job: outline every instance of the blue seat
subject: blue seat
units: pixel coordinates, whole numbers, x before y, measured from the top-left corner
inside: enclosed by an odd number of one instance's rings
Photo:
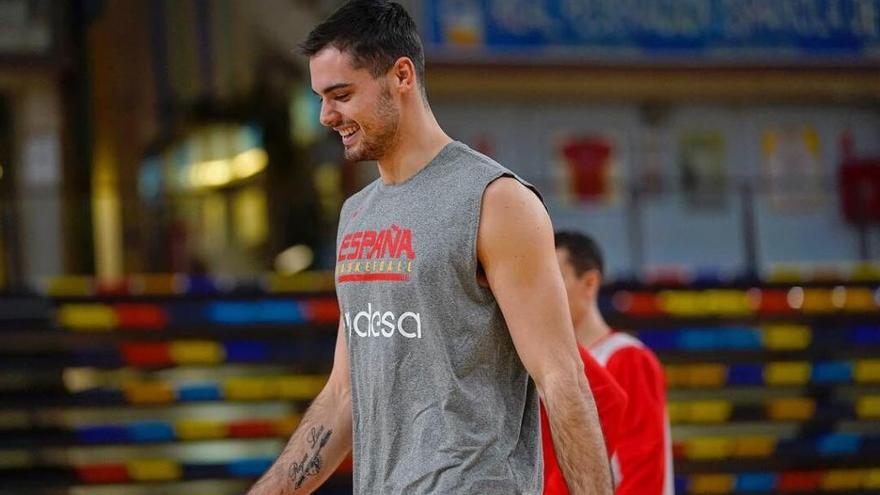
[[[823,456],[851,455],[858,454],[861,441],[861,436],[857,434],[843,433],[836,433],[820,437],[816,443],[816,451]]]
[[[129,440],[128,432],[125,426],[121,425],[96,425],[92,426],[82,426],[76,428],[76,435],[79,441],[83,443],[118,443],[125,442]]]
[[[229,341],[223,343],[227,363],[256,363],[265,362],[269,360],[271,354],[269,345],[265,342],[245,341]]]
[[[192,274],[187,276],[188,280],[187,289],[186,293],[189,295],[215,295],[220,293],[217,286],[211,277],[204,275]]]
[[[273,324],[283,325],[288,324],[296,324],[306,322],[306,315],[302,305],[296,301],[276,300],[267,300],[263,301],[222,301],[210,303],[207,307],[207,316],[211,322],[224,325]]]
[[[776,489],[777,476],[773,473],[741,473],[737,475],[734,492],[771,492]]]
[[[175,438],[174,429],[169,422],[155,420],[157,421],[145,421],[133,422],[126,425],[130,439],[135,442],[157,442],[170,441]]]
[[[720,348],[721,341],[719,333],[715,331],[699,329],[681,330],[678,335],[678,343],[680,348],[686,350],[701,351],[716,350]]]
[[[852,344],[860,346],[880,346],[880,326],[876,325],[857,325],[850,329],[849,334],[849,340]]]
[[[261,458],[256,458],[254,459],[243,459],[233,461],[227,464],[227,473],[236,477],[249,477],[258,476],[262,474],[271,466],[275,459]]]
[[[851,383],[853,375],[853,368],[852,363],[845,361],[828,361],[816,363],[813,367],[811,379],[814,384],[836,384]]]
[[[177,390],[178,399],[185,402],[196,401],[217,401],[222,399],[222,395],[219,384],[212,382],[201,382],[197,383],[190,383],[179,386]]]
[[[762,348],[762,336],[759,330],[747,327],[741,328],[731,328],[719,329],[721,344],[724,349],[735,350],[750,350]]]
[[[688,478],[685,476],[675,476],[674,481],[674,492],[679,494],[683,494],[688,493]]]
[[[646,346],[655,351],[678,350],[678,330],[669,330],[646,330],[638,332],[637,336]]]
[[[763,366],[759,364],[732,364],[728,370],[728,377],[727,381],[728,385],[761,385],[764,383],[763,372]]]

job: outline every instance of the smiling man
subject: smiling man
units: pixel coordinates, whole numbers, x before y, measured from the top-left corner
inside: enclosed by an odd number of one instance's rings
[[[321,123],[339,133],[348,160],[376,160],[381,177],[344,202],[338,228],[336,282],[341,316],[332,373],[275,463],[249,493],[298,494],[316,490],[353,448],[355,494],[539,494],[542,488],[541,442],[538,408],[539,394],[546,408],[556,454],[572,494],[611,494],[610,470],[596,411],[567,311],[564,286],[554,258],[553,228],[536,190],[497,163],[447,136],[434,118],[425,92],[423,51],[414,22],[399,4],[374,0],[350,1],[311,32],[302,49],[309,58],[312,88],[321,100]]]

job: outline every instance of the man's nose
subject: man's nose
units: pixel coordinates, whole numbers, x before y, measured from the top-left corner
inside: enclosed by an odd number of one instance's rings
[[[322,102],[320,114],[320,123],[324,126],[328,127],[332,127],[338,122],[339,116],[338,112],[332,107],[334,106]]]

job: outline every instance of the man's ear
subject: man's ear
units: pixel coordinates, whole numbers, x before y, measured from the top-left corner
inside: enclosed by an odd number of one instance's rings
[[[417,77],[414,65],[412,61],[409,57],[399,57],[391,69],[392,83],[399,92],[406,92],[411,90],[417,86]]]
[[[587,291],[594,296],[598,293],[602,283],[602,276],[598,269],[590,269],[581,274],[581,281]]]

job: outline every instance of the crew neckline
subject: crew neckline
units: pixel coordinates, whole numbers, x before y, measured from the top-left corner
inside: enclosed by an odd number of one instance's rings
[[[379,189],[387,192],[399,190],[409,185],[425,174],[427,170],[434,167],[437,163],[454,149],[463,144],[456,140],[452,140],[443,147],[434,157],[430,159],[428,163],[414,174],[405,180],[399,183],[387,184],[383,181],[381,176],[376,179]]]

